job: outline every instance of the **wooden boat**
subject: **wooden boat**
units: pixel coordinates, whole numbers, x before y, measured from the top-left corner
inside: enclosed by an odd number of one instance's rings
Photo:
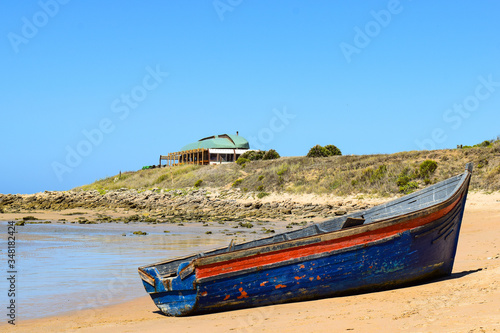
[[[180,316],[306,300],[399,287],[451,274],[473,165],[469,163],[464,173],[382,205],[296,230],[261,239],[214,250],[203,253],[165,261],[139,268],[139,273],[145,288],[159,309],[167,315]]]

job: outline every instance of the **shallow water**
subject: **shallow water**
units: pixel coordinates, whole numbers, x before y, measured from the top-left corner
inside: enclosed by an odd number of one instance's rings
[[[22,320],[58,314],[69,311],[112,304],[147,295],[137,272],[137,267],[169,258],[185,255],[229,244],[230,238],[222,234],[205,235],[199,232],[195,233],[192,228],[185,228],[181,232],[163,233],[169,229],[169,225],[160,225],[128,224],[111,224],[80,225],[70,224],[27,224],[23,226],[16,226],[16,295],[17,319]],[[7,272],[7,222],[1,221],[0,226],[2,231],[1,244],[2,264],[0,268],[3,272]],[[7,282],[4,277],[1,284],[2,304],[7,304]],[[137,236],[130,233],[139,230],[148,232],[147,236]]]

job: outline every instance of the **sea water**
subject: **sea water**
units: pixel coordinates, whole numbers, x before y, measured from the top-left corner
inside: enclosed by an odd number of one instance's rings
[[[136,223],[115,223],[83,225],[54,223],[52,224],[27,224],[23,226],[16,226],[15,266],[16,272],[16,316],[18,320],[23,320],[59,314],[64,312],[109,305],[147,295],[137,272],[137,267],[175,257],[195,253],[216,247],[227,245],[231,239],[219,232],[209,236],[185,226],[185,231],[164,233],[168,229],[169,224],[147,225]],[[7,242],[7,222],[1,220],[0,225],[2,230],[1,245],[1,270],[7,272],[8,249]],[[7,279],[3,278],[0,284],[2,296],[2,305],[9,301]],[[132,231],[146,231],[147,235],[133,235]]]

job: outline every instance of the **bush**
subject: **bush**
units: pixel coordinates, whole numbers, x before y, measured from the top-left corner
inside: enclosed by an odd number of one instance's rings
[[[264,197],[269,195],[269,193],[265,192],[261,192],[257,194],[257,196],[260,200],[261,199]]]
[[[203,180],[201,179],[200,179],[196,181],[194,185],[194,187],[198,187],[202,184]]]
[[[334,145],[327,145],[323,147],[328,150],[330,152],[330,156],[338,155],[342,155],[341,151]]]
[[[486,140],[484,141],[480,144],[477,146],[482,147],[487,147],[491,146],[492,143],[490,141]]]
[[[241,158],[247,159],[251,161],[255,160],[259,160],[263,159],[265,152],[263,151],[248,151],[238,157]]]
[[[385,164],[382,164],[374,171],[370,178],[370,183],[373,183],[383,178],[387,172],[387,168]]]
[[[419,169],[419,174],[421,178],[429,178],[430,175],[434,173],[437,168],[437,162],[433,160],[426,160],[420,164]]]
[[[413,192],[413,190],[418,188],[418,183],[414,181],[412,181],[406,184],[407,185],[401,186],[399,187],[399,191],[406,194]]]
[[[233,182],[232,187],[236,187],[240,185],[243,181],[243,179],[237,179],[237,180]]]
[[[280,157],[279,153],[278,153],[273,149],[271,149],[266,152],[265,153],[262,158],[264,160],[279,159]]]
[[[285,163],[281,165],[277,171],[277,175],[280,176],[281,176],[287,172],[288,170],[288,164]]]
[[[326,148],[319,145],[316,145],[310,149],[307,155],[307,157],[326,157],[330,155],[330,153]]]
[[[158,184],[162,182],[167,179],[167,177],[170,175],[167,173],[160,175],[154,182],[153,184]]]
[[[407,175],[399,175],[396,183],[397,183],[398,186],[404,186],[408,184],[411,180],[411,178]]]
[[[245,158],[240,156],[237,160],[236,163],[241,166],[243,167],[246,163],[250,161],[249,159]]]
[[[321,145],[316,145],[310,149],[307,155],[307,157],[325,157],[337,155],[342,155],[341,151],[334,145],[326,145],[325,147],[319,146]]]
[[[248,228],[252,228],[255,226],[252,223],[248,222],[239,222],[239,224],[238,225],[242,227]]]

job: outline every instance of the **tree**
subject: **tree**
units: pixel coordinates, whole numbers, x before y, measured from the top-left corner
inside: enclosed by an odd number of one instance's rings
[[[323,147],[329,151],[331,156],[338,155],[342,155],[342,154],[339,148],[338,148],[334,145],[327,145]]]
[[[326,148],[319,145],[316,145],[310,149],[307,155],[307,157],[326,157],[330,155],[330,152]]]

